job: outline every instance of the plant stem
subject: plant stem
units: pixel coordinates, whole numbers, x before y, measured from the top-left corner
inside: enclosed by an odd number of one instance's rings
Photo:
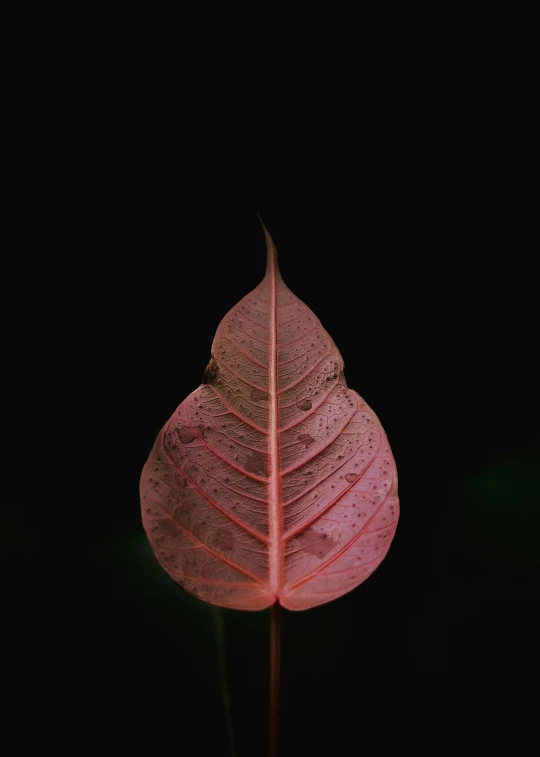
[[[282,609],[277,601],[271,608],[270,649],[270,707],[269,730],[269,757],[278,757],[279,727],[280,695],[281,659],[282,631]]]
[[[224,629],[222,609],[215,605],[215,617],[218,657],[219,674],[220,684],[223,700],[230,752],[231,757],[236,757],[230,698],[228,685],[225,650]]]

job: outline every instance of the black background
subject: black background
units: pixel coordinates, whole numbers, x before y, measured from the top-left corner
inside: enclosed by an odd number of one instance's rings
[[[145,744],[161,754],[229,754],[219,675],[216,610],[184,593],[159,567],[144,536],[139,510],[138,478],[158,432],[183,399],[200,384],[217,325],[230,308],[261,281],[265,267],[264,238],[255,213],[259,212],[275,241],[285,284],[316,313],[342,353],[347,381],[377,413],[388,435],[398,468],[401,517],[388,557],[365,583],[336,602],[301,613],[284,612],[281,755],[349,753],[351,742],[364,754],[368,742],[381,752],[391,741],[416,750],[424,740],[431,755],[452,735],[462,744],[472,727],[482,739],[496,738],[502,722],[520,732],[526,704],[525,688],[538,677],[539,516],[538,477],[539,444],[535,353],[536,249],[530,227],[536,210],[518,169],[526,159],[515,136],[504,142],[485,104],[463,98],[459,109],[401,112],[381,125],[371,113],[369,132],[322,145],[303,132],[300,139],[262,141],[252,152],[254,180],[238,173],[234,151],[221,144],[218,154],[231,153],[223,170],[202,135],[196,143],[162,113],[120,103],[89,112],[83,140],[75,140],[57,218],[71,262],[57,265],[70,282],[62,291],[61,325],[67,334],[64,355],[68,368],[58,382],[69,407],[57,464],[71,452],[76,459],[68,506],[61,518],[37,503],[21,513],[13,508],[15,531],[9,544],[27,578],[26,549],[32,548],[52,566],[31,573],[41,590],[31,599],[52,664],[51,676],[65,674],[57,717],[77,723],[80,741],[125,750]],[[264,756],[267,745],[269,612],[249,613],[221,610],[237,757]],[[39,514],[52,521],[60,540],[56,549],[43,539]]]
[[[533,381],[525,360],[533,346],[515,332],[532,315],[522,266],[518,207],[483,183],[462,182],[447,163],[437,165],[443,182],[417,160],[414,177],[398,188],[375,182],[351,198],[334,198],[328,190],[314,202],[221,207],[179,199],[149,170],[122,184],[122,197],[108,209],[107,242],[96,248],[92,264],[106,271],[96,293],[91,384],[104,403],[102,438],[107,464],[99,463],[100,503],[86,521],[75,594],[84,600],[72,629],[85,643],[84,670],[100,690],[98,719],[123,737],[168,740],[177,728],[181,738],[215,754],[228,754],[219,676],[215,610],[184,593],[159,567],[146,541],[139,515],[138,477],[158,431],[179,404],[200,382],[217,325],[230,308],[262,279],[265,266],[264,239],[254,211],[259,211],[275,240],[285,283],[315,311],[343,354],[346,380],[376,411],[388,435],[398,467],[402,518],[387,559],[367,582],[336,602],[301,613],[284,612],[282,754],[341,752],[360,727],[384,745],[392,737],[390,723],[395,722],[404,744],[426,738],[425,722],[438,722],[441,733],[464,734],[469,718],[478,723],[478,701],[492,695],[507,713],[527,679],[536,676],[537,608],[539,581],[538,428],[529,392]],[[221,610],[237,755],[265,755],[267,726],[269,614]]]

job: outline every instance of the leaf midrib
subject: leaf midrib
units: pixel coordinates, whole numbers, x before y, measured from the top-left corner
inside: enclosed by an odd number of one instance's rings
[[[277,267],[275,251],[271,239],[267,238],[268,250],[268,262],[267,273],[270,279],[271,296],[270,301],[270,320],[269,381],[270,411],[269,424],[270,462],[271,470],[269,490],[269,554],[270,562],[269,569],[270,587],[277,601],[283,580],[283,556],[281,488],[279,444],[279,413],[278,380],[277,307]]]

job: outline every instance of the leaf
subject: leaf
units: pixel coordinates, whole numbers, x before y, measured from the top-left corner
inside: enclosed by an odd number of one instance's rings
[[[358,586],[378,567],[388,551],[398,522],[397,472],[388,441],[379,420],[358,394],[346,386],[341,355],[315,315],[286,287],[279,272],[274,244],[264,225],[269,260],[264,280],[226,315],[218,328],[201,386],[182,402],[159,435],[141,476],[142,521],[157,559],[173,579],[202,600],[225,607],[246,610],[262,610],[277,602],[291,610],[302,610],[331,601]]]

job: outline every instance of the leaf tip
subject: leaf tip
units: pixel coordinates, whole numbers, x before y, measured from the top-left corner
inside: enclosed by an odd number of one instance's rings
[[[257,211],[256,215],[261,225],[266,239],[267,255],[267,263],[266,276],[274,276],[277,278],[281,278],[281,276],[279,268],[276,248],[272,238],[260,214]]]

